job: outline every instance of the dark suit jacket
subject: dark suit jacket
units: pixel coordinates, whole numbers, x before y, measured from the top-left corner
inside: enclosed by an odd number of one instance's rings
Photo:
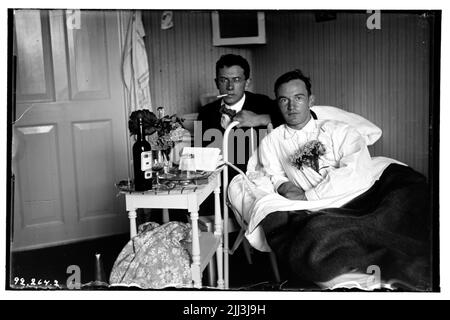
[[[256,94],[247,91],[245,92],[246,98],[242,110],[247,110],[259,114],[270,114],[274,128],[283,123],[283,118],[275,101],[264,95]],[[200,110],[198,120],[202,121],[202,128],[203,132],[211,128],[216,128],[224,132],[224,130],[221,125],[221,113],[219,112],[221,105],[221,98],[204,106]]]
[[[283,118],[275,101],[264,95],[256,94],[246,91],[246,98],[242,110],[247,110],[259,114],[269,114],[271,117],[272,124],[274,128],[283,123]],[[212,128],[219,129],[223,134],[224,130],[221,125],[221,116],[220,109],[222,100],[219,99],[202,107],[199,113],[198,121],[202,121],[202,135],[207,130]],[[244,148],[238,147],[239,143],[234,142],[234,159],[229,159],[238,167],[245,172],[250,152],[248,143]],[[266,127],[255,128],[257,133],[257,141],[261,141],[258,133],[258,129],[266,129]],[[203,147],[205,147],[215,140],[211,141],[202,141]],[[235,176],[235,170],[230,170],[230,177]],[[246,128],[242,128],[245,132]],[[246,160],[242,161],[244,157]]]

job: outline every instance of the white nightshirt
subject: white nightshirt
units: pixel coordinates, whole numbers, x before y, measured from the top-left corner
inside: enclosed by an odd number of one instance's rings
[[[319,200],[339,196],[360,194],[369,189],[379,175],[373,169],[372,161],[364,139],[354,128],[342,122],[330,120],[318,120],[312,119],[300,130],[291,129],[286,125],[279,126],[261,141],[259,157],[266,175],[270,177],[276,191],[283,182],[290,181],[305,191],[305,195],[308,200]],[[302,170],[295,167],[291,162],[292,155],[307,142],[313,140],[319,140],[325,147],[325,154],[319,157],[319,173],[310,167],[304,166]]]

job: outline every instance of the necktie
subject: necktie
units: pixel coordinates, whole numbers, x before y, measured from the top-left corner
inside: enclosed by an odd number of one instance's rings
[[[223,114],[227,114],[230,118],[231,119],[236,115],[236,111],[232,109],[228,108],[224,105],[222,105],[219,110],[220,113]]]
[[[222,114],[221,119],[221,127],[222,125],[223,129],[226,129],[229,124],[232,120],[235,115],[236,115],[236,111],[228,108],[224,105],[222,105],[219,110],[220,113]]]

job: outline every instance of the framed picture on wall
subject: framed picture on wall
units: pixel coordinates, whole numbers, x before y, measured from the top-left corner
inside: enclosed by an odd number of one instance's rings
[[[213,45],[216,46],[236,45],[255,44],[266,44],[265,19],[264,12],[248,10],[248,11],[231,11],[216,11],[212,12],[212,23]]]

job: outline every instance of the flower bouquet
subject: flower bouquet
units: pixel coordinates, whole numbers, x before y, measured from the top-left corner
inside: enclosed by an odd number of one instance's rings
[[[317,172],[319,173],[319,157],[325,154],[325,147],[319,140],[313,140],[306,143],[297,151],[293,155],[291,160],[293,165],[297,168],[302,170],[303,165],[309,166]]]
[[[129,118],[128,124],[130,135],[137,135],[139,131],[139,118],[142,118],[142,121],[144,134],[149,136],[148,140],[152,149],[169,150],[174,146],[175,142],[183,140],[182,138],[186,131],[182,124],[183,120],[175,115],[158,118],[153,112],[145,109],[133,111]]]

